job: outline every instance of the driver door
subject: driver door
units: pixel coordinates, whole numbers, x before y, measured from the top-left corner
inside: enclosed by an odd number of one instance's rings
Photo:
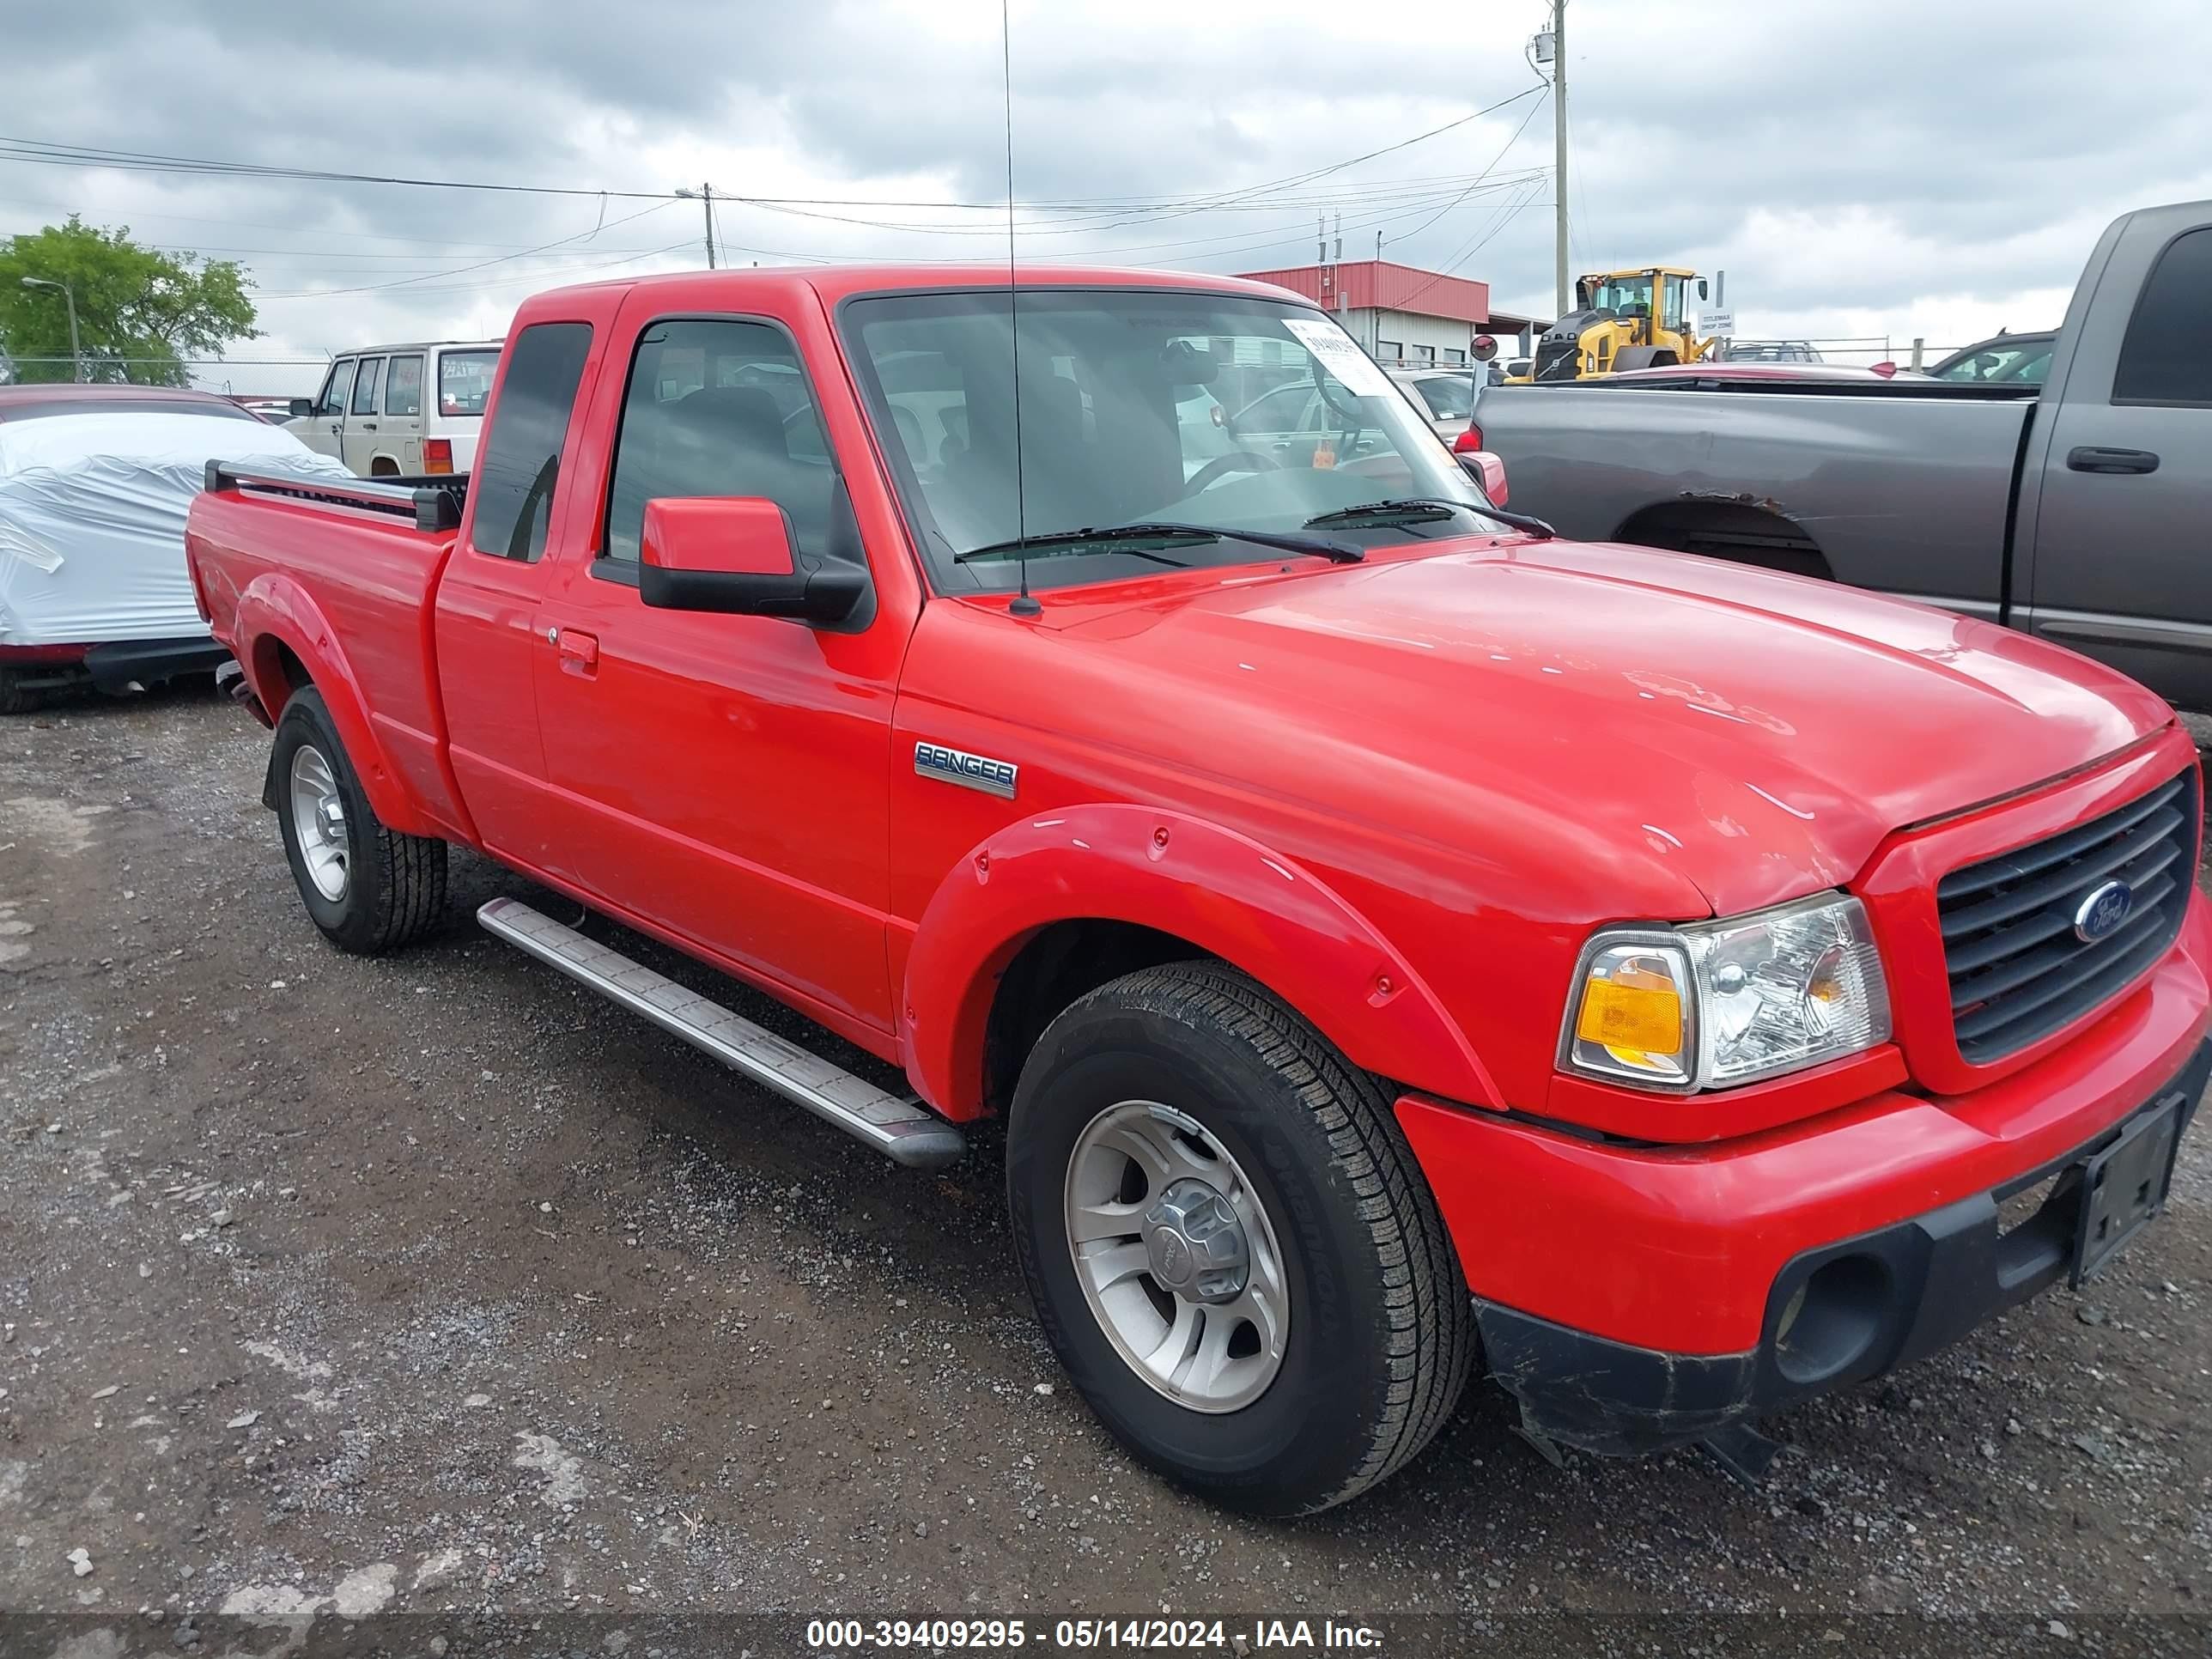
[[[348,356],[334,362],[311,413],[302,419],[295,433],[310,449],[335,459],[341,459],[346,408],[353,389],[356,360]]]
[[[837,458],[825,441],[815,392],[788,316],[706,317],[660,313],[661,297],[643,289],[625,301],[615,333],[635,347],[602,379],[590,425],[616,434],[605,499],[575,499],[571,544],[589,550],[561,568],[538,624],[557,645],[540,651],[537,689],[562,841],[579,848],[581,884],[654,931],[788,993],[844,1030],[892,1028],[886,937],[891,710],[912,616],[879,611],[857,626],[830,629],[771,617],[646,608],[637,586],[642,516],[648,500],[763,496],[782,507],[798,553],[822,558],[862,557]]]

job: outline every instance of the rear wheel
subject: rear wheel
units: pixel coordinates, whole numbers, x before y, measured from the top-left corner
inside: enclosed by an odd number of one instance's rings
[[[0,666],[0,716],[29,713],[40,706],[43,697],[39,691],[28,689],[24,685],[21,676],[15,670]]]
[[[1046,1334],[1076,1385],[1112,1432],[1151,1467],[1219,1502],[1259,1515],[1306,1514],[1351,1498],[1409,1462],[1443,1423],[1463,1386],[1474,1342],[1468,1297],[1437,1210],[1380,1086],[1261,987],[1216,963],[1188,963],[1137,971],[1086,995],[1054,1020],[1027,1060],[1009,1118],[1008,1182],[1017,1249]]]
[[[447,891],[447,846],[442,841],[392,831],[376,818],[319,692],[308,686],[291,694],[277,727],[270,760],[274,792],[286,854],[304,903],[319,928],[335,944],[351,953],[374,956],[401,948],[433,930],[442,919]]]

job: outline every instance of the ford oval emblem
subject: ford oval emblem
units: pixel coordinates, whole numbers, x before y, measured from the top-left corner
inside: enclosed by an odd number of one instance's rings
[[[2081,901],[2074,915],[2074,931],[2080,940],[2093,944],[2109,938],[2124,924],[2132,911],[2133,892],[2126,882],[2111,879],[2089,891]]]

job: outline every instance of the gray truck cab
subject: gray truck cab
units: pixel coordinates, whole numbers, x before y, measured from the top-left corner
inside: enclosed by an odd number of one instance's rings
[[[2027,431],[2012,541],[2014,624],[2100,658],[2191,707],[2212,709],[2212,202],[2152,209],[2128,216],[2105,232],[2077,288],[2056,343],[2048,380]]]

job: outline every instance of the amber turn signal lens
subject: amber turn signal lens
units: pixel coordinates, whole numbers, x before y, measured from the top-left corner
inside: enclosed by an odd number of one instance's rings
[[[1607,979],[1593,978],[1587,982],[1577,1027],[1577,1037],[1613,1050],[1628,1050],[1647,1054],[1674,1055],[1682,1051],[1681,998],[1670,983],[1658,975],[1631,973]]]

